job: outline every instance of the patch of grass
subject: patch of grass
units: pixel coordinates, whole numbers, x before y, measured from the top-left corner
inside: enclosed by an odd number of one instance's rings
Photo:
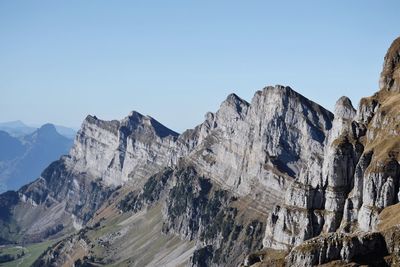
[[[49,247],[54,244],[58,240],[51,240],[43,242],[29,245],[25,247],[21,248],[17,246],[15,247],[9,247],[2,249],[0,249],[0,253],[4,253],[15,252],[24,250],[25,255],[23,257],[16,260],[1,264],[0,265],[2,267],[12,267],[16,266],[23,267],[27,267],[31,266],[36,259]]]
[[[163,263],[173,261],[175,257],[183,251],[189,250],[195,245],[189,242],[180,240],[178,237],[169,235],[162,234],[162,216],[161,205],[157,205],[148,209],[146,213],[129,214],[123,213],[117,216],[118,220],[110,220],[103,223],[108,226],[101,228],[101,230],[105,236],[120,230],[124,233],[104,247],[94,240],[99,235],[91,233],[99,231],[89,231],[88,234],[95,246],[89,249],[93,252],[89,255],[97,259],[102,258],[102,264],[109,266],[163,266]],[[109,227],[108,225],[114,225]]]
[[[25,255],[26,251],[23,247],[13,247],[15,246],[10,247],[6,246],[8,247],[1,247],[0,250],[0,266],[2,266],[4,264],[14,261],[21,258]]]
[[[12,246],[12,247],[7,246],[5,247],[0,248],[0,255],[8,254],[11,255],[17,255],[17,254],[22,252],[23,250],[24,252],[24,248],[22,247],[16,247]]]
[[[397,225],[399,225],[400,221],[400,204],[396,204],[383,209],[379,216],[379,219],[378,230],[383,231]]]

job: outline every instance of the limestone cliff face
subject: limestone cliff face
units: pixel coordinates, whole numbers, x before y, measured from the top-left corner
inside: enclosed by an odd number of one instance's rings
[[[135,184],[143,184],[144,180],[165,166],[170,166],[176,163],[180,151],[176,150],[176,141],[178,134],[162,125],[151,117],[145,116],[133,111],[129,116],[120,121],[104,121],[91,116],[87,117],[77,135],[73,149],[71,151],[69,164],[76,173],[86,172],[95,178],[100,178],[105,184],[114,186],[122,184],[129,181]]]
[[[264,242],[264,246],[290,250],[294,246],[300,246],[292,250],[288,260],[290,264],[299,266],[320,264],[334,260],[341,260],[350,261],[346,255],[350,253],[359,255],[369,250],[362,246],[371,247],[383,242],[375,237],[372,241],[374,245],[367,244],[361,240],[356,241],[362,245],[353,244],[346,248],[347,237],[329,234],[330,240],[339,240],[334,242],[335,249],[329,247],[326,251],[321,248],[316,249],[317,252],[302,254],[308,243],[302,244],[304,240],[317,236],[335,232],[350,233],[357,231],[375,231],[378,224],[380,212],[385,208],[398,202],[400,172],[399,163],[400,141],[399,137],[400,99],[398,87],[398,78],[400,45],[400,39],[396,39],[386,55],[380,83],[381,90],[373,96],[361,100],[358,112],[353,108],[349,99],[343,97],[336,103],[335,114],[332,128],[327,135],[321,176],[309,175],[305,172],[294,182],[288,188],[284,205],[276,207],[268,218]],[[328,244],[326,240],[312,239],[316,246]],[[364,248],[357,251],[359,246]]]
[[[208,113],[206,122],[200,126],[199,144],[193,151],[186,160],[191,162],[198,168],[201,173],[210,177],[225,188],[233,191],[240,196],[250,196],[262,206],[269,207],[283,200],[282,192],[286,189],[288,183],[295,179],[307,168],[315,175],[319,175],[321,169],[325,138],[332,125],[333,114],[300,95],[288,87],[277,86],[273,87],[267,87],[255,94],[252,101],[248,103],[234,95],[230,95],[216,114]]]
[[[398,153],[400,145],[399,141],[399,108],[400,100],[397,89],[396,74],[400,64],[399,57],[400,45],[400,39],[396,39],[385,57],[384,68],[381,75],[381,90],[372,97],[362,99],[356,116],[351,124],[353,129],[350,134],[342,131],[342,135],[353,144],[354,157],[352,162],[342,165],[342,170],[347,170],[349,179],[347,188],[350,189],[344,207],[344,215],[340,223],[344,231],[361,230],[368,231],[376,229],[378,215],[382,209],[398,201],[399,167],[398,161],[399,157]],[[335,142],[342,145],[344,142]],[[335,231],[338,227],[331,229]]]
[[[383,90],[395,92],[400,92],[400,38],[397,38],[392,44],[387,53],[385,57],[383,68],[380,79],[380,89]]]
[[[336,104],[335,109],[335,117],[332,124],[333,126],[327,134],[324,147],[320,154],[321,162],[317,164],[308,163],[308,168],[304,169],[297,180],[293,181],[286,192],[284,204],[275,207],[268,219],[264,242],[264,246],[282,249],[286,249],[291,246],[300,244],[301,242],[319,234],[323,231],[328,231],[336,230],[340,223],[344,203],[351,184],[351,177],[354,171],[353,165],[359,155],[355,151],[357,144],[353,144],[344,136],[352,132],[352,120],[356,114],[350,100],[343,96]]]
[[[286,258],[287,265],[299,267],[304,266],[314,266],[323,264],[334,261],[340,260],[341,261],[336,263],[340,266],[350,262],[357,262],[363,264],[375,264],[372,266],[387,266],[387,263],[382,258],[387,255],[387,251],[384,237],[378,233],[364,233],[357,235],[351,235],[339,233],[333,233],[327,236],[322,235],[313,239],[309,240],[294,248]]]

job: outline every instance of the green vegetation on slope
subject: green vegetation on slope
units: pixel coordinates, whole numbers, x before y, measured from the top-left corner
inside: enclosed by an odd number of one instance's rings
[[[0,267],[12,267],[16,266],[23,267],[27,267],[31,266],[36,259],[49,247],[57,241],[55,240],[50,240],[43,242],[29,245],[25,247],[17,246],[6,246],[0,248],[0,255],[9,254],[14,254],[12,255],[21,254],[22,250],[25,254],[21,257],[15,260],[3,263],[0,263]]]

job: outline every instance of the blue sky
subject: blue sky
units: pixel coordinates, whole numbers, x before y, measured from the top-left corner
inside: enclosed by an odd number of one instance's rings
[[[341,95],[348,95],[356,106],[361,97],[370,95],[378,89],[378,80],[385,53],[390,44],[400,33],[400,1],[278,1],[186,1],[29,1],[9,0],[0,2],[0,122],[19,119],[32,124],[51,122],[77,128],[87,114],[94,114],[103,119],[121,119],[133,110],[150,115],[174,130],[181,131],[199,124],[207,111],[215,111],[228,94],[233,92],[250,101],[255,91],[267,85],[281,84],[290,86],[307,97],[330,109]]]

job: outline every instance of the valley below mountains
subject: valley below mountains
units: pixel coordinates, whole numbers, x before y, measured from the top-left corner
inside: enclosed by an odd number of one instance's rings
[[[400,192],[400,37],[392,43],[385,57],[378,90],[373,96],[363,98],[356,110],[348,97],[341,97],[337,102],[333,113],[286,86],[270,86],[256,92],[250,103],[233,94],[229,95],[215,113],[208,112],[203,123],[179,135],[153,118],[134,111],[122,120],[105,121],[90,115],[84,120],[69,153],[49,165],[34,182],[27,184],[17,191],[9,191],[0,195],[0,243],[6,247],[46,244],[30,265],[35,266],[317,266],[396,266],[400,265]]]

